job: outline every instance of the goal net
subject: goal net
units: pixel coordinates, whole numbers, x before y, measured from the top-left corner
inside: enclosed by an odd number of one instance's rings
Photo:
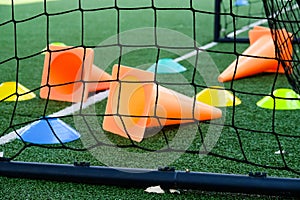
[[[279,30],[279,33],[274,32],[274,41],[277,48],[278,57],[282,62],[285,69],[287,78],[295,91],[300,92],[299,87],[300,84],[299,79],[299,32],[300,28],[299,21],[300,12],[299,8],[300,2],[298,1],[264,1],[266,12],[269,22],[270,27],[275,30]],[[289,51],[286,42],[293,42],[293,48]],[[291,34],[284,36],[282,34],[286,30]],[[282,43],[282,45],[279,44]]]
[[[246,31],[258,25],[267,26],[267,21],[265,17],[265,12],[263,6],[263,2],[259,0],[215,0],[215,8],[216,16],[215,14],[214,35],[214,40],[221,42],[249,42],[249,39]]]
[[[298,8],[286,16],[282,9],[290,9],[290,1],[283,1],[281,5],[268,3],[268,18],[264,14],[262,1],[250,1],[244,6],[234,6],[234,1],[218,0],[221,11],[216,11],[215,2],[171,0],[115,1],[100,1],[96,0],[82,1],[37,1],[33,2],[11,1],[0,2],[0,82],[0,122],[0,174],[4,176],[14,176],[54,179],[117,185],[150,186],[154,184],[180,188],[253,193],[299,193],[300,159],[299,147],[300,139],[299,119],[300,97],[292,91],[285,75],[280,72],[279,58],[286,64],[286,53],[277,52],[278,57],[244,52],[250,45],[238,43],[238,37],[248,37],[249,31],[266,32],[284,28],[295,35],[299,33]],[[292,65],[284,66],[295,91],[299,91],[297,44],[294,44]],[[267,69],[241,77],[238,67],[244,58],[260,70],[264,65]],[[220,82],[220,76],[231,63],[233,67],[228,80]],[[231,38],[232,43],[214,43],[214,33],[225,39]],[[267,51],[275,54],[272,37],[263,37],[264,41],[270,42]],[[213,22],[217,18],[223,24],[217,34]],[[114,168],[113,172],[107,172],[105,167]],[[253,43],[265,47],[265,43]],[[272,26],[268,30],[268,20]]]

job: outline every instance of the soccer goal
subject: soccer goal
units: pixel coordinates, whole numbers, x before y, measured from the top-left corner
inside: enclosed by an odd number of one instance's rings
[[[263,2],[259,0],[215,0],[215,10],[216,16],[215,14],[214,33],[214,40],[220,42],[241,42],[245,43],[250,42],[246,31],[253,27],[258,25],[267,26],[267,22],[265,16],[265,12],[263,6]]]
[[[235,193],[296,196],[300,196],[300,143],[299,114],[300,110],[298,42],[292,38],[299,38],[299,1],[245,1],[217,0],[213,2],[187,0],[97,1],[32,0],[28,1],[6,1],[0,2],[0,146],[0,177],[43,179],[54,181],[107,185],[121,186],[133,191],[137,188],[145,189],[152,186],[160,186],[162,190],[177,189],[188,198],[200,195],[194,190],[222,192],[226,194]],[[215,41],[232,41],[225,44]],[[250,44],[238,43],[249,40]]]

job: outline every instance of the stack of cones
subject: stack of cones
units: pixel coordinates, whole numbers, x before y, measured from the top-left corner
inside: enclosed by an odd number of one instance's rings
[[[88,47],[87,49],[81,48],[75,48],[67,46],[63,46],[49,45],[51,53],[46,53],[45,58],[41,84],[40,97],[42,98],[61,101],[76,102],[86,101],[89,92],[93,92],[101,90],[105,90],[109,88],[109,80],[111,80],[111,76],[93,64],[94,58],[94,51]]]

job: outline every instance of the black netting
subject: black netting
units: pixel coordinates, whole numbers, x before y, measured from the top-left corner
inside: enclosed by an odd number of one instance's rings
[[[100,165],[149,168],[171,165],[179,169],[225,173],[245,174],[251,171],[265,171],[275,176],[296,177],[300,175],[299,157],[299,119],[297,110],[289,110],[263,109],[256,106],[256,102],[265,96],[270,97],[272,102],[278,99],[273,93],[275,89],[289,86],[284,77],[277,73],[259,75],[222,84],[217,81],[218,72],[223,70],[235,59],[241,57],[246,46],[237,42],[224,44],[213,43],[213,21],[216,14],[213,4],[207,4],[200,1],[156,1],[152,0],[136,1],[77,1],[65,3],[46,1],[28,6],[15,4],[13,0],[10,5],[0,5],[0,35],[0,41],[3,47],[0,51],[0,82],[18,81],[31,89],[27,93],[17,92],[15,87],[11,94],[0,100],[1,122],[0,151],[4,152],[4,157],[10,160],[59,163],[72,163],[76,160],[89,162],[93,165]],[[191,101],[185,109],[193,113],[196,109],[196,94],[205,89],[229,92],[242,100],[242,104],[237,106],[235,98],[232,107],[221,107],[222,118],[211,120],[197,120],[196,114],[183,117],[190,122],[183,125],[162,126],[164,120],[177,121],[181,119],[159,114],[159,92],[161,86],[178,92],[190,97]],[[152,98],[153,113],[124,114],[120,107],[120,95],[127,92],[121,89],[131,84],[151,84],[155,87]],[[296,6],[290,1],[277,2],[269,1],[270,9],[268,15],[273,29],[284,28],[293,33],[293,38],[299,38],[298,24],[299,10],[290,8]],[[262,7],[257,5],[257,1],[249,1],[249,5],[244,8],[232,7],[233,1],[223,2],[226,27],[230,25],[234,34],[249,23],[262,20],[261,11]],[[120,70],[122,65],[140,69],[146,69],[163,58],[170,58],[184,65],[188,70],[180,74],[159,74],[157,64],[151,81],[132,78],[121,80]],[[60,65],[62,74],[57,82],[51,82],[51,73],[45,76],[45,83],[41,85],[43,66],[51,71],[51,59],[61,52],[78,51],[78,58],[83,61],[73,79],[67,79],[69,66]],[[92,91],[87,94],[85,88],[94,83],[104,84],[108,82],[119,84],[115,94],[116,108],[109,114],[105,113],[108,91]],[[115,65],[115,79],[98,81],[85,78],[85,71],[88,65],[89,53],[92,48],[95,53],[93,63],[111,75]],[[50,99],[50,91],[69,85],[73,88],[79,86],[83,88],[77,96],[80,100],[74,103]],[[129,135],[131,126],[125,123],[129,118],[135,122],[141,119],[154,120],[159,125],[145,129],[144,138],[140,143]],[[43,121],[42,128],[33,130],[37,134],[36,141],[47,132],[58,140],[58,144],[40,144],[26,141],[21,135],[34,124]],[[50,122],[58,119],[69,125],[80,133],[80,139],[69,142],[62,142],[61,130]],[[287,68],[287,74],[295,90],[299,92],[298,45],[296,40],[293,47],[292,73]],[[103,119],[109,115],[118,118],[117,128],[122,127],[128,139],[102,129]],[[21,97],[33,92],[38,96],[41,90],[47,88],[46,98],[37,98],[26,101],[20,101]],[[53,50],[49,47],[50,43],[61,41],[69,46]],[[130,103],[132,107],[144,108],[139,98]],[[281,12],[275,16],[276,10],[291,9],[294,12]],[[17,101],[6,101],[9,97],[17,95]],[[48,62],[44,63],[45,57],[44,53],[50,56]],[[175,99],[169,98],[166,104],[172,103]],[[71,55],[69,59],[77,63]],[[73,93],[67,90],[64,95]]]
[[[219,11],[217,8],[216,11],[217,15],[215,21],[216,22],[215,27],[215,40],[222,42],[231,42],[235,41],[238,42],[248,42],[249,39],[247,34],[247,30],[255,26],[259,25],[266,26],[267,22],[265,18],[265,12],[263,6],[263,2],[259,0],[241,0],[236,1],[228,0],[216,0],[216,9],[219,4]]]
[[[300,82],[299,81],[299,32],[300,28],[299,23],[300,11],[299,6],[300,2],[295,0],[296,1],[264,1],[266,12],[269,22],[270,28],[278,31],[273,31],[274,38],[274,42],[277,48],[278,56],[282,63],[285,68],[287,78],[295,91],[300,92],[299,87]],[[288,31],[291,35],[284,35],[284,31]],[[293,43],[292,49],[290,49],[288,43]]]

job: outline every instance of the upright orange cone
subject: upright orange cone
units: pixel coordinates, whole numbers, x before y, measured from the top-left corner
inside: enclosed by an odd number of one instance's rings
[[[163,126],[176,124],[193,122],[196,120],[209,120],[219,118],[223,115],[220,109],[198,102],[194,102],[194,99],[169,89],[159,86],[154,83],[154,74],[151,72],[135,69],[128,67],[115,65],[113,68],[112,77],[113,80],[120,80],[111,82],[109,95],[103,123],[103,128],[108,131],[133,140],[139,142],[144,138],[144,132],[147,127]]]
[[[254,27],[254,29],[249,31],[250,46],[243,52],[243,55],[239,56],[239,58],[233,62],[219,75],[218,80],[220,82],[225,82],[234,80],[246,77],[265,72],[277,73],[284,73],[284,69],[282,65],[278,63],[278,62],[275,58],[275,46],[273,41],[273,37],[270,29],[263,27]],[[274,30],[275,34],[279,34],[283,33],[285,36],[286,31],[279,30],[275,32]],[[292,52],[292,47],[290,43],[288,46]]]
[[[91,92],[100,90],[104,90],[109,88],[109,82],[104,82],[110,80],[111,80],[111,76],[93,64],[94,56],[94,50],[87,48],[85,51],[84,48],[74,48],[67,46],[58,46],[50,45],[51,53],[46,53],[44,63],[44,67],[42,77],[40,95],[41,98],[49,99],[54,100],[72,102],[76,102],[85,101],[88,96],[88,92]],[[82,83],[85,82],[86,84]]]

